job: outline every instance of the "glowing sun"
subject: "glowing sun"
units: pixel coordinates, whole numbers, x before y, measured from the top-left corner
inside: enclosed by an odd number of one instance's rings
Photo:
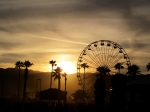
[[[65,72],[69,75],[70,74],[72,74],[76,72],[75,66],[74,66],[73,62],[69,61],[64,61],[66,62],[58,62],[57,65],[58,66],[62,68],[63,72]]]

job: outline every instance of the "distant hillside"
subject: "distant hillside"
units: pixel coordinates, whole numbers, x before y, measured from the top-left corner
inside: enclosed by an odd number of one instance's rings
[[[3,80],[4,94],[9,96],[9,95],[13,94],[17,94],[18,88],[18,69],[12,68],[8,68],[6,69],[0,68],[0,85],[2,85],[2,82]],[[39,76],[35,74],[39,74],[42,72],[32,71],[34,70],[29,70],[28,80],[27,83],[28,81],[27,86],[28,86],[27,89],[28,91],[28,89],[31,90],[29,89],[33,90],[31,89],[35,90],[36,84],[35,86],[36,82],[36,81],[38,77]],[[24,69],[21,69],[20,85],[20,93],[24,92],[23,91],[24,74]],[[1,91],[2,90],[2,86],[0,86],[0,91]],[[1,92],[0,92],[0,96],[1,96]]]
[[[1,91],[2,89],[2,82],[3,80],[4,95],[6,96],[10,96],[14,94],[16,94],[17,96],[18,90],[18,69],[14,68],[8,68],[6,69],[0,68],[0,98],[2,93]],[[42,90],[46,89],[50,87],[50,72],[46,72],[34,71],[29,69],[29,72],[27,82],[27,92],[32,92],[36,90],[37,80],[37,79],[41,79],[41,82]],[[76,90],[80,88],[78,85],[78,81],[76,76],[75,74],[73,75],[68,75],[67,78],[67,90],[69,95]],[[22,95],[23,91],[24,75],[24,69],[21,69],[20,91],[20,95]],[[52,80],[53,84],[52,86],[53,88],[57,88],[58,86],[57,87],[58,81],[56,80]],[[61,81],[61,89],[64,90],[64,79],[62,76]],[[39,86],[39,83],[38,84]]]

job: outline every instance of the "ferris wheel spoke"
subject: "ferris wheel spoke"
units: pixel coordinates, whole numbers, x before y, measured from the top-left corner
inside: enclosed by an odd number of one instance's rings
[[[94,85],[95,83],[93,83],[90,87],[89,89],[89,93],[92,97],[94,94]],[[93,81],[95,82],[97,80]]]
[[[108,67],[107,63],[108,57],[108,48],[109,47],[105,46],[105,60],[106,58],[105,63],[107,68]]]
[[[90,85],[88,89],[89,93],[94,92],[92,91],[94,88],[94,83],[92,83],[92,85]],[[93,82],[97,81],[95,80],[93,80]]]
[[[96,51],[98,50],[95,51],[95,47],[94,49],[91,45],[91,51],[94,51],[92,52],[95,57],[95,60],[98,62],[99,66],[101,65],[100,60],[98,56],[99,56]],[[97,49],[97,46],[96,47]]]
[[[98,58],[94,57],[91,59],[95,61],[94,62],[98,65],[96,66],[100,66],[102,64],[99,62],[100,61],[96,59]],[[91,56],[91,55],[90,54],[90,56]]]
[[[101,57],[100,55],[103,65],[101,66],[105,66],[105,55],[104,50],[104,46],[99,47],[102,49],[100,49],[101,51]]]
[[[107,50],[107,59],[106,61],[107,67],[109,62],[110,56],[110,51],[111,47],[109,45],[109,48]]]
[[[105,65],[104,60],[104,53],[102,45],[100,48],[101,55],[102,65],[103,63],[102,67],[103,66]]]
[[[99,66],[103,66],[104,65],[103,58],[103,54],[101,49],[103,48],[99,45],[98,46],[98,50],[97,48],[98,55],[101,65]]]
[[[109,65],[109,64],[112,59],[114,52],[114,47],[109,54],[108,53],[109,57],[107,64]]]
[[[111,63],[113,64],[111,65],[115,66],[116,63],[119,62],[120,58],[121,60],[123,56],[121,56],[119,57]]]
[[[92,78],[90,77],[95,77],[94,73],[93,75],[88,75],[90,76],[85,77],[86,80]],[[80,79],[83,80],[85,79]]]
[[[90,60],[86,58],[84,58],[82,59],[86,62],[88,62],[88,64],[91,64],[95,66],[99,66],[99,64],[92,59]]]
[[[96,56],[95,58],[95,55],[91,54],[92,53],[87,52],[87,56],[94,62],[98,65],[97,66],[100,64],[96,61],[95,60]]]
[[[102,55],[100,51],[101,49],[100,50],[100,46],[99,44],[96,48],[97,53],[97,57],[98,57],[100,64],[101,62],[100,66],[103,66],[103,61],[102,63],[101,55]]]
[[[106,50],[107,50],[106,46],[104,46],[104,59],[105,67],[107,67],[106,60],[107,62],[107,54]]]
[[[91,73],[93,74],[86,77],[85,78],[95,77],[95,74]]]
[[[110,67],[112,63],[114,59],[115,60],[119,53],[119,50],[117,50],[113,56],[112,54],[112,57],[109,63],[108,64]]]
[[[88,85],[90,85],[95,79],[96,81],[96,77],[92,77],[91,80],[86,83]]]
[[[109,55],[108,57],[108,48],[109,47],[105,46],[106,51],[105,52],[105,66],[108,67],[108,63],[107,63]]]
[[[94,92],[94,83],[89,89],[89,93],[92,97],[94,95],[93,90]]]
[[[101,47],[103,52],[102,54],[103,60],[103,65],[106,66],[105,61],[105,51],[104,47],[105,46]]]

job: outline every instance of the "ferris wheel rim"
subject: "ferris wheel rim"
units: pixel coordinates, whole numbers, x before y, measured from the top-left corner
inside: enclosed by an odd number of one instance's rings
[[[115,45],[115,47],[116,47],[120,50],[121,50],[124,56],[128,56],[126,57],[126,61],[129,65],[128,66],[132,65],[131,64],[130,59],[128,55],[124,49],[122,48],[124,47],[122,47],[118,44],[115,42],[108,40],[97,40],[99,41],[95,41],[87,45],[82,51],[79,56],[77,64],[77,73],[78,81],[79,85],[83,88],[83,84],[80,74],[80,68],[81,70],[80,66],[81,60],[83,57],[84,53],[90,46],[95,45],[97,44],[95,43],[101,42],[105,42],[109,43],[113,45]],[[87,91],[89,90],[84,89]]]

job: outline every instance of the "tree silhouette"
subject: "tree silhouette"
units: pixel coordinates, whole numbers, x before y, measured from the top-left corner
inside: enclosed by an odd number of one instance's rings
[[[53,78],[54,76],[54,80],[58,79],[58,89],[59,91],[61,86],[60,83],[61,75],[62,69],[59,67],[58,67],[55,69],[54,70],[52,73]]]
[[[67,73],[65,72],[63,73],[62,74],[62,75],[65,79],[65,103],[66,105],[67,94],[66,89],[66,85],[67,77],[66,79]]]
[[[128,71],[127,74],[131,76],[132,76],[133,80],[135,79],[136,75],[140,74],[139,75],[141,74],[140,67],[138,65],[134,64],[128,67]]]
[[[19,61],[18,60],[15,64],[15,68],[19,69],[18,78],[18,101],[19,103],[20,91],[20,68],[23,67],[24,67],[24,66],[23,62]]]
[[[102,78],[99,77],[95,82],[94,87],[95,91],[94,89],[95,99],[95,103],[100,106],[102,106],[103,105],[105,101],[106,92],[105,88],[106,90],[106,84],[105,79],[101,77]]]
[[[124,68],[125,67],[121,65],[124,63],[118,63],[114,66],[116,70],[117,68],[118,70],[119,75],[120,74],[120,70]]]
[[[87,63],[83,63],[79,66],[82,66],[80,67],[84,69],[84,79],[83,82],[84,80],[83,85],[83,90],[85,90],[85,69],[90,67],[89,66]]]
[[[125,110],[126,106],[127,99],[126,90],[127,90],[126,87],[127,81],[127,77],[125,75],[117,73],[117,74],[112,76],[111,79],[111,84],[112,88],[110,92],[110,104],[113,110],[115,109],[116,111],[119,110],[119,111],[121,110]]]
[[[56,61],[52,60],[48,62],[52,65],[51,75],[50,78],[50,88],[52,88],[52,77],[53,67],[56,66]]]
[[[65,79],[65,93],[66,91],[66,85],[67,77],[66,79],[67,73],[65,72],[63,73],[62,74],[62,75]]]
[[[105,75],[109,75],[110,70],[106,67],[99,67],[95,69],[100,73],[98,74]]]
[[[146,66],[147,71],[149,71],[150,69],[150,63],[148,61],[148,64]]]
[[[94,89],[95,99],[95,103],[100,106],[103,106],[105,101],[106,93],[107,89],[106,91],[106,79],[107,75],[109,75],[110,70],[106,67],[101,67],[99,66],[96,70],[98,71],[97,75],[96,73],[97,79],[95,82],[94,87],[95,91]],[[108,88],[109,90],[109,87]]]
[[[32,66],[34,64],[30,62],[31,61],[25,60],[24,64],[23,62],[25,68],[24,79],[24,83],[23,96],[23,103],[25,103],[26,93],[26,87],[27,83],[28,71],[28,67]]]

